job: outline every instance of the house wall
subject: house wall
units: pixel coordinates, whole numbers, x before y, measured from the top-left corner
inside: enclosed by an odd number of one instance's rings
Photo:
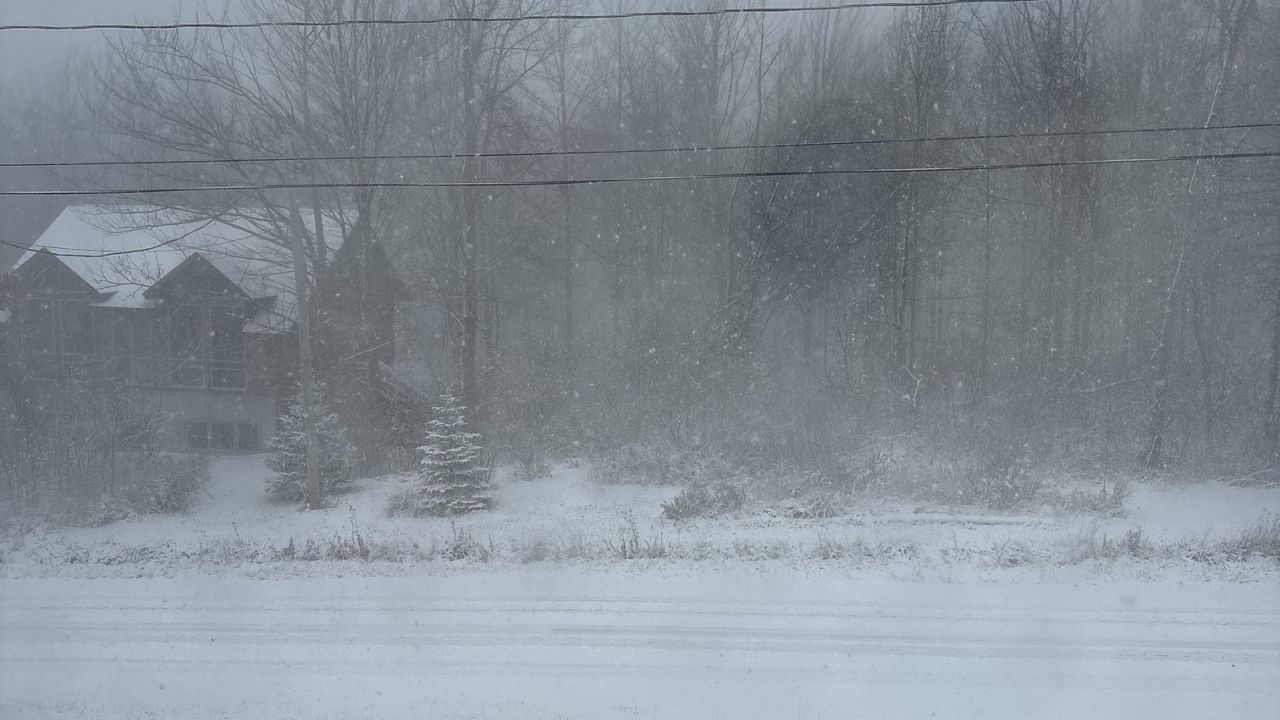
[[[52,256],[37,256],[0,282],[0,305],[14,313],[0,327],[0,360],[12,376],[38,397],[41,387],[76,378],[108,388],[124,388],[155,418],[150,439],[153,447],[167,452],[259,453],[276,430],[280,407],[294,380],[297,352],[294,337],[243,333],[243,359],[220,357],[214,352],[213,308],[257,310],[250,302],[192,282],[170,292],[158,309],[100,307],[91,305],[102,298]],[[190,360],[171,354],[170,315],[181,307],[200,309],[199,323],[184,323],[198,340]],[[87,309],[88,319],[83,330],[62,318],[68,310]],[[45,322],[25,323],[36,307],[47,307]]]
[[[260,449],[276,431],[277,415],[277,400],[276,396],[233,392],[215,393],[206,391],[170,389],[144,391],[144,398],[159,419],[155,440],[156,449],[174,452],[206,451],[220,453],[252,452],[256,450],[242,445],[238,436],[233,448],[218,442],[217,432],[226,428],[216,428],[214,424],[235,426],[236,434],[243,434],[244,426],[253,426],[256,431],[256,444]],[[192,447],[190,423],[207,424],[208,447]]]

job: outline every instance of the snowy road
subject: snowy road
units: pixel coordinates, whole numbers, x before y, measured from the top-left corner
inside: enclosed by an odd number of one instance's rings
[[[554,573],[547,575],[434,577],[391,579],[0,580],[0,718],[189,718],[653,718],[1124,717],[1272,717],[1280,697],[1280,606],[1272,586],[959,586],[829,578],[690,578]]]

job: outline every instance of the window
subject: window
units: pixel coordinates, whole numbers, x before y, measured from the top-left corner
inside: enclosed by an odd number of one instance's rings
[[[225,451],[236,450],[236,424],[223,422],[214,422],[210,424],[210,448],[214,450]]]
[[[225,366],[215,363],[211,369],[210,378],[210,386],[219,389],[244,389],[246,385],[245,371],[243,366]]]
[[[260,451],[260,433],[258,424],[225,422],[190,421],[186,423],[187,431],[187,447],[192,450],[253,453]]]
[[[189,305],[182,305],[175,309],[169,317],[169,355],[172,360],[199,360],[201,355],[203,330],[202,315],[200,307]]]
[[[187,424],[187,445],[189,449],[198,450],[209,450],[208,423],[201,421],[189,421]]]
[[[180,364],[171,370],[168,379],[170,384],[177,387],[194,388],[203,388],[205,384],[202,364],[198,360]]]
[[[210,322],[211,356],[214,361],[231,362],[244,362],[244,348],[242,328],[243,322],[238,316],[224,308],[215,307],[210,309]]]
[[[169,350],[172,366],[168,381],[171,385],[179,387],[209,387],[219,389],[245,389],[246,383],[242,318],[229,308],[221,307],[206,308],[195,305],[183,305],[176,308],[169,317]]]
[[[237,450],[241,452],[255,453],[260,451],[259,428],[257,424],[238,424]]]
[[[171,369],[168,379],[169,383],[175,386],[196,388],[205,386],[203,347],[203,314],[200,307],[193,305],[179,305],[168,317],[169,355],[171,362]]]
[[[213,307],[209,311],[210,327],[211,387],[223,389],[243,389],[245,385],[243,321],[238,315],[225,308]]]

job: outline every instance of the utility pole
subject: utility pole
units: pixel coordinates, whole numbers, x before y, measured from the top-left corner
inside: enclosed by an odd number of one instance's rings
[[[299,347],[299,369],[305,442],[306,488],[306,504],[309,509],[320,509],[323,504],[318,466],[314,417],[314,380],[310,336],[310,317],[308,297],[308,280],[303,237],[305,230],[295,192],[290,193],[290,235],[295,277],[295,292]]]
[[[300,209],[299,196],[302,190],[289,190],[290,209],[291,245],[295,275],[295,298],[299,344],[299,366],[305,446],[306,490],[306,505],[309,510],[322,509],[323,501],[318,465],[314,415],[315,399],[310,330],[310,314],[308,298],[308,277],[304,241],[305,230]],[[301,101],[305,140],[311,142],[309,101],[310,63],[310,40],[307,27],[302,29]],[[293,168],[295,178],[305,177],[304,163],[296,162]],[[305,23],[311,21],[311,3],[303,5]],[[317,224],[315,228],[318,239],[321,232],[319,222],[319,208],[317,203],[316,212]],[[317,258],[323,257],[322,245]],[[295,146],[293,156],[300,156]]]

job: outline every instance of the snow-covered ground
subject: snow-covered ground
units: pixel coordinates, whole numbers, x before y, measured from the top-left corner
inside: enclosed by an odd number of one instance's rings
[[[15,720],[43,718],[333,719],[396,718],[595,719],[621,718],[758,719],[771,718],[1273,718],[1280,680],[1280,604],[1276,586],[1126,582],[1044,582],[1033,578],[1012,585],[905,582],[874,573],[844,578],[798,571],[681,573],[657,569],[608,572],[530,566],[464,575],[360,578],[12,579],[4,581],[0,626],[0,717]]]
[[[889,567],[906,576],[940,579],[1018,567],[1046,570],[1096,555],[1101,543],[1113,549],[1132,531],[1141,530],[1141,542],[1157,548],[1179,543],[1204,547],[1280,512],[1280,489],[1235,487],[1219,483],[1173,486],[1133,485],[1122,517],[1052,512],[998,513],[930,508],[890,499],[868,499],[850,514],[827,518],[794,519],[754,509],[731,516],[674,522],[662,518],[661,503],[677,494],[679,488],[600,484],[591,480],[587,468],[561,466],[543,480],[519,481],[500,473],[497,509],[458,519],[389,517],[389,499],[409,486],[408,475],[363,480],[323,511],[303,512],[295,504],[270,501],[263,490],[267,472],[260,457],[215,458],[211,479],[185,515],[143,517],[96,528],[43,527],[14,536],[3,550],[0,572],[6,575],[163,575],[220,568],[246,569],[255,576],[275,571],[310,574],[396,572],[382,565],[440,563],[442,553],[468,561],[453,565],[538,563],[604,565],[639,558],[642,562],[819,566],[834,569]],[[1224,570],[1209,563],[1177,563],[1176,554],[1111,552],[1106,572],[1214,575],[1265,580],[1280,577],[1275,561],[1240,563]],[[335,545],[348,547],[360,539],[373,563],[347,562],[305,570],[297,557],[326,560]]]
[[[675,523],[663,519],[660,506],[677,488],[596,484],[583,468],[559,467],[549,479],[527,482],[499,478],[499,508],[461,520],[394,518],[385,513],[389,500],[410,482],[405,476],[362,481],[325,511],[309,512],[265,499],[262,458],[216,459],[211,481],[186,515],[145,517],[97,528],[40,528],[12,537],[0,568],[0,718],[266,718],[747,718],[1135,718],[1273,717],[1280,685],[1280,573],[1274,560],[1210,563],[1154,553],[1099,562],[1067,562],[1072,548],[1139,529],[1153,546],[1183,542],[1207,547],[1280,510],[1280,491],[1215,485],[1135,486],[1124,517],[952,511],[879,498],[845,517],[796,520],[755,509],[735,516]],[[325,560],[323,548],[351,543],[359,535],[373,559]],[[440,551],[461,539],[473,550],[460,561],[442,559]],[[321,559],[300,560],[310,540]]]

